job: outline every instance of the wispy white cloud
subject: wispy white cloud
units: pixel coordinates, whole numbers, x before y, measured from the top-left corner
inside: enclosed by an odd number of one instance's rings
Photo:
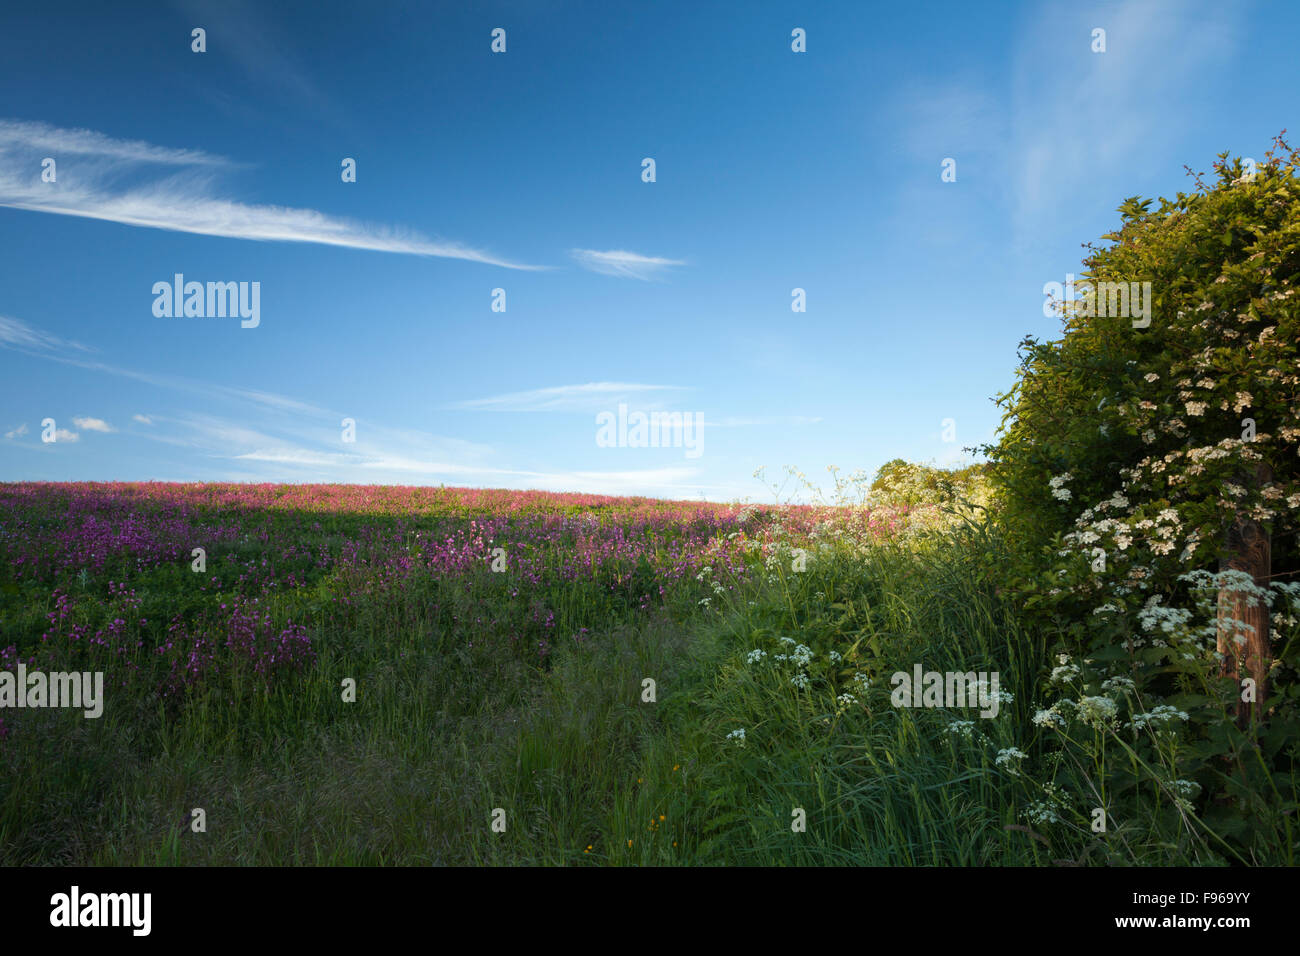
[[[258,449],[233,456],[237,460],[311,466],[332,466],[365,464],[365,460],[362,456],[350,455],[342,453],[329,453],[294,447],[280,447],[267,449]]]
[[[15,428],[5,433],[5,439],[11,439],[22,436],[27,434],[29,430],[25,422]]]
[[[333,414],[328,411],[317,406],[278,394],[258,390],[216,386],[221,391],[232,396],[263,405],[284,410],[305,413],[320,416],[328,416]]]
[[[570,254],[584,268],[603,274],[646,280],[651,278],[667,267],[685,265],[683,261],[664,258],[646,256],[624,250],[601,251],[585,249],[573,249]]]
[[[0,316],[0,345],[29,350],[31,354],[67,365],[121,377],[158,387],[188,392],[212,399],[236,400],[249,402],[275,409],[323,418],[336,418],[338,413],[285,396],[260,390],[212,384],[176,376],[148,373],[81,358],[54,350],[62,348],[71,348],[88,352],[94,350],[75,342],[70,342],[16,319]],[[137,415],[132,418],[144,424],[153,424],[147,416]]]
[[[90,417],[74,417],[73,422],[77,427],[85,431],[93,431],[105,433],[111,433],[116,430],[102,419]]]
[[[1003,204],[1017,247],[1028,245],[1057,225],[1063,207],[1113,209],[1120,199],[1114,183],[1181,175],[1182,157],[1171,163],[1167,144],[1177,144],[1196,128],[1196,112],[1186,107],[1231,66],[1250,7],[1205,0],[1123,0],[1098,9],[1082,4],[1029,4],[1021,21],[1008,23],[1008,69],[991,80],[971,71],[952,73],[941,79],[907,78],[886,98],[877,122],[923,177],[906,177],[897,194],[897,214],[911,233],[937,245],[966,245],[987,239],[988,222],[958,197],[984,194]],[[955,159],[957,183],[940,185],[941,161]],[[1092,53],[1092,29],[1106,30],[1107,51]]]
[[[91,350],[79,343],[63,339],[51,333],[33,327],[17,319],[0,315],[0,346],[44,351],[49,350],[71,349],[86,352]]]
[[[527,489],[719,500],[739,497],[752,488],[699,482],[700,472],[690,465],[611,471],[508,467],[496,447],[418,430],[382,425],[357,416],[356,442],[342,443],[340,413],[283,395],[132,370],[43,350],[29,353],[37,357],[195,395],[207,400],[204,413],[132,415],[133,421],[154,426],[135,435],[186,452],[168,460],[194,463],[193,474],[178,476],[177,480],[307,481],[348,481],[360,483],[454,483],[467,486]],[[638,408],[650,408],[660,396],[682,390],[681,386],[598,382],[520,392],[462,403],[459,407],[527,411],[584,411],[609,408],[619,399],[635,398]],[[78,418],[77,426],[95,431],[108,424],[100,419]],[[210,411],[214,399],[229,403],[231,412],[220,414]],[[78,441],[78,434],[60,429],[58,441]],[[18,426],[7,437],[26,434],[26,426]]]
[[[270,449],[258,449],[233,456],[238,461],[263,463],[284,468],[300,467],[318,473],[319,469],[328,468],[336,479],[369,482],[387,480],[432,482],[446,479],[471,485],[608,494],[679,494],[701,490],[690,483],[698,473],[694,468],[670,467],[622,471],[543,471],[503,468],[452,462],[433,458],[410,457],[388,453],[368,455],[321,451],[299,447],[283,446]]]
[[[1159,144],[1174,143],[1197,127],[1196,111],[1187,109],[1187,98],[1208,85],[1232,60],[1249,6],[1217,3],[1210,0],[1134,0],[1108,8],[1103,16],[1079,6],[1038,7],[1020,32],[1011,67],[1012,82],[1005,156],[1010,165],[1005,174],[1014,188],[1014,216],[1022,229],[1056,216],[1064,199],[1090,201],[1093,189],[1109,189],[1109,176],[1123,171],[1128,179],[1148,173],[1142,164],[1165,163]],[[1107,48],[1104,53],[1091,53],[1091,31],[1098,26],[1106,30]]]
[[[459,409],[513,412],[546,411],[596,411],[609,408],[611,402],[634,395],[683,390],[681,386],[602,382],[551,387],[453,403],[450,407]]]
[[[534,270],[543,268],[512,262],[457,242],[430,238],[412,230],[356,222],[309,209],[247,204],[213,195],[211,175],[229,161],[198,151],[170,149],[136,141],[116,140],[91,130],[63,130],[46,125],[0,120],[0,207],[117,222],[135,226],[247,240],[301,242],[394,253],[465,260],[513,269]],[[40,160],[60,143],[70,144],[79,161],[59,166],[56,183],[42,182]],[[179,169],[164,178],[123,186],[122,177],[161,162]]]
[[[639,494],[694,498],[706,490],[716,497],[735,497],[739,489],[696,482],[698,471],[688,465],[613,471],[583,470],[548,470],[506,467],[493,463],[497,453],[490,447],[415,431],[378,428],[359,421],[358,435],[372,434],[372,439],[340,447],[338,430],[285,429],[281,435],[210,415],[196,415],[178,419],[159,419],[160,424],[177,426],[171,434],[150,435],[165,444],[187,447],[209,458],[239,463],[242,480],[347,481],[362,483],[453,483],[470,486],[524,488],[609,494]]]
[[[55,428],[54,437],[57,442],[75,442],[79,440],[79,434],[63,428]]]
[[[264,15],[259,4],[228,0],[215,4],[198,0],[178,0],[177,4],[192,23],[204,25],[210,45],[218,36],[222,53],[228,53],[242,69],[264,99],[274,96],[290,98],[323,112],[329,104],[329,98],[321,92],[292,49],[295,36]]]
[[[176,166],[207,166],[218,167],[234,165],[230,160],[198,150],[169,148],[135,140],[118,140],[88,129],[58,128],[42,122],[0,120],[0,148],[17,150],[24,147],[32,152],[54,157],[87,155],[132,164],[158,164]]]

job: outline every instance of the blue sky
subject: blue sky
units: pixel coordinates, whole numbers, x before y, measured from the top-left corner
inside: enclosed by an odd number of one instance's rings
[[[6,6],[0,25],[0,480],[216,480],[474,485],[712,499],[771,498],[752,472],[793,464],[821,483],[828,465],[870,473],[894,456],[949,465],[994,434],[1000,414],[989,398],[1011,385],[1021,337],[1055,335],[1060,320],[1043,316],[1043,285],[1078,270],[1083,244],[1114,227],[1121,199],[1191,189],[1183,164],[1205,172],[1221,150],[1260,159],[1280,129],[1300,130],[1300,75],[1294,67],[1300,7],[1290,3],[490,3],[222,3],[114,7],[93,3]],[[259,325],[244,329],[239,318],[155,316],[153,287],[179,273],[188,281],[260,283]],[[700,416],[698,455],[682,447],[601,447],[595,418],[620,406]],[[343,158],[356,159],[356,182],[341,181]],[[206,53],[192,52],[193,28],[206,30]],[[792,312],[792,289],[805,289],[806,312]],[[806,31],[806,53],[791,50],[793,29]],[[1106,52],[1093,53],[1093,28],[1105,29]],[[956,182],[941,181],[944,159],[956,160]],[[505,53],[490,50],[496,27],[506,30]],[[505,289],[505,312],[492,311],[493,289]],[[655,159],[655,182],[643,182],[644,158]],[[43,181],[43,159],[55,159],[55,182]],[[40,440],[50,418],[58,439]]]

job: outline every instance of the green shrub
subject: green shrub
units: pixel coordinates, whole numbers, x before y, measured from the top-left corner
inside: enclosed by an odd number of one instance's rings
[[[1131,197],[1120,206],[1121,226],[1090,249],[1081,278],[1093,294],[1060,304],[1065,332],[1058,341],[1025,340],[1016,384],[999,401],[1006,411],[998,442],[985,447],[1004,528],[1018,556],[1009,571],[1030,615],[1057,634],[1060,652],[1087,665],[1065,710],[1102,698],[1104,682],[1128,679],[1134,691],[1108,695],[1120,708],[1113,720],[1083,721],[1118,746],[1121,727],[1150,726],[1144,715],[1163,705],[1189,716],[1163,729],[1162,744],[1177,754],[1158,775],[1127,767],[1128,778],[1153,785],[1173,812],[1215,818],[1217,831],[1231,835],[1230,857],[1290,857],[1296,848],[1287,814],[1295,810],[1295,741],[1298,729],[1296,598],[1300,587],[1264,567],[1241,573],[1241,528],[1271,540],[1274,569],[1294,569],[1300,510],[1300,352],[1300,181],[1295,177],[1300,155],[1281,140],[1255,170],[1221,155],[1215,184],[1158,204]],[[1240,733],[1229,718],[1239,705],[1241,687],[1219,670],[1235,671],[1225,628],[1259,644],[1273,658],[1263,724]],[[1119,287],[1149,282],[1148,311],[1115,315]],[[1255,634],[1222,596],[1240,596],[1240,608],[1257,601]],[[1046,709],[1043,726],[1050,731],[1065,728]],[[1195,808],[1185,794],[1200,790]]]

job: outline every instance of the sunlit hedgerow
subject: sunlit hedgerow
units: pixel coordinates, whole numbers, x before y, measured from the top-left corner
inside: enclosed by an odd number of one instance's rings
[[[1131,198],[1120,205],[1121,225],[1084,259],[1082,298],[1060,302],[1064,335],[1054,342],[1025,338],[1017,383],[998,400],[1006,412],[998,442],[985,447],[1004,527],[1019,557],[1014,577],[1027,609],[1058,635],[1063,648],[1189,710],[1201,757],[1241,754],[1225,735],[1208,731],[1227,709],[1238,709],[1244,683],[1259,683],[1261,721],[1250,737],[1269,767],[1292,766],[1297,728],[1297,631],[1288,588],[1277,588],[1295,575],[1300,512],[1300,179],[1300,155],[1279,136],[1262,164],[1220,156],[1215,183],[1158,203]],[[1118,307],[1150,282],[1147,315]],[[1196,591],[1208,585],[1219,597],[1198,609]],[[1207,790],[1227,787],[1207,769]],[[1222,669],[1232,679],[1211,680]]]

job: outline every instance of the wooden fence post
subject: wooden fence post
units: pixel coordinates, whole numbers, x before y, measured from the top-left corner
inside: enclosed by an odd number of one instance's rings
[[[1267,693],[1267,676],[1271,662],[1270,611],[1261,598],[1254,598],[1256,605],[1251,607],[1248,592],[1226,586],[1219,589],[1217,612],[1217,650],[1224,655],[1221,672],[1240,683],[1244,664],[1245,673],[1255,682],[1255,702],[1247,705],[1239,699],[1236,706],[1238,723],[1243,727],[1252,720],[1263,716],[1262,706]],[[1220,569],[1241,571],[1249,575],[1257,586],[1268,587],[1271,570],[1271,541],[1265,526],[1240,510],[1227,530],[1224,554],[1220,561]],[[1267,464],[1259,463],[1248,480],[1248,491],[1255,491],[1272,480],[1272,470]],[[1248,628],[1242,629],[1235,622],[1243,622]],[[1244,644],[1235,640],[1239,635],[1244,638]]]

